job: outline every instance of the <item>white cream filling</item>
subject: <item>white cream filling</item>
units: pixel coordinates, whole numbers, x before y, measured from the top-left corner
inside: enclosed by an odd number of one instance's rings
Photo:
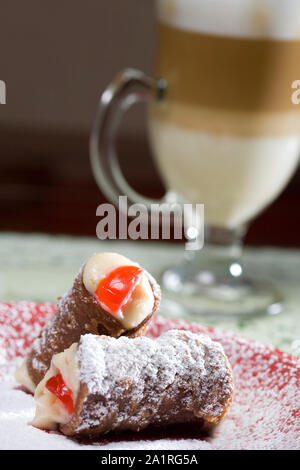
[[[79,369],[77,355],[77,343],[74,343],[71,347],[60,353],[53,356],[50,367],[42,381],[38,385],[35,392],[34,398],[36,402],[36,411],[35,416],[32,422],[33,426],[44,429],[53,430],[57,429],[57,424],[66,424],[71,418],[69,414],[66,410],[63,403],[52,393],[46,388],[46,382],[52,377],[60,372],[67,386],[72,390],[74,403],[75,406],[80,383],[79,374]]]
[[[15,377],[16,381],[25,387],[31,392],[34,393],[36,388],[34,384],[29,375],[26,363],[26,360],[24,360],[21,366],[17,369],[15,373]]]
[[[136,327],[152,312],[154,304],[154,296],[147,276],[143,273],[140,281],[136,287],[130,300],[115,316],[122,324],[127,329],[131,329]],[[100,281],[106,277],[112,271],[121,266],[138,266],[138,264],[119,254],[118,253],[98,253],[91,256],[85,265],[83,272],[83,282],[85,287],[90,293],[95,294]]]

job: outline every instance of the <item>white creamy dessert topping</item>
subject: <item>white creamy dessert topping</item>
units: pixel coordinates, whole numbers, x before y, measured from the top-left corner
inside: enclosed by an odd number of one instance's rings
[[[25,359],[20,367],[16,370],[15,374],[15,378],[17,382],[26,387],[30,392],[34,393],[35,391],[35,386],[28,373],[27,365],[26,363],[26,359]]]
[[[74,343],[72,346],[61,353],[54,355],[52,359],[51,365],[43,380],[39,384],[36,389],[34,397],[36,402],[36,414],[31,424],[36,427],[45,429],[54,430],[57,428],[57,424],[65,424],[70,420],[70,416],[61,400],[60,400],[46,388],[46,384],[49,379],[59,373],[61,374],[65,383],[71,391],[72,389],[74,405],[76,401],[80,383],[79,378],[79,367],[76,353],[77,351],[77,343]]]
[[[139,282],[133,292],[132,296],[126,305],[116,313],[116,317],[126,329],[131,329],[137,327],[146,317],[152,313],[154,305],[154,296],[148,279],[145,273],[143,272]],[[138,266],[138,264],[119,254],[106,252],[93,254],[86,263],[83,272],[83,282],[85,287],[91,294],[95,295],[97,289],[100,281],[107,277],[114,270],[122,266]]]

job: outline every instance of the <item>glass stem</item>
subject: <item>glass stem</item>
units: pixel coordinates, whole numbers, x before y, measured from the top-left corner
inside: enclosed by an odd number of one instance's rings
[[[194,251],[185,251],[185,269],[187,269],[190,275],[198,273],[203,277],[203,273],[214,272],[219,277],[224,278],[243,274],[240,260],[243,246],[243,238],[246,232],[246,226],[241,226],[233,230],[216,227],[208,226],[205,229],[205,235],[204,246],[202,250]]]

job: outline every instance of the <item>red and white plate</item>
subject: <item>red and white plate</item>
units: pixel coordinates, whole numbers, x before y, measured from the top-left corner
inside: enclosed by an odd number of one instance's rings
[[[58,433],[46,432],[34,428],[29,424],[34,415],[34,401],[32,396],[18,387],[13,377],[14,369],[26,352],[42,327],[55,311],[55,306],[48,304],[38,304],[26,302],[0,304],[0,449],[176,449],[300,449],[300,361],[292,356],[268,346],[223,331],[185,322],[156,317],[149,332],[150,336],[157,337],[164,331],[175,328],[190,330],[194,332],[207,334],[222,344],[232,366],[235,380],[235,393],[232,407],[228,415],[212,437],[198,435],[196,429],[188,429],[184,426],[162,432],[152,431],[111,435],[91,441],[71,439]]]

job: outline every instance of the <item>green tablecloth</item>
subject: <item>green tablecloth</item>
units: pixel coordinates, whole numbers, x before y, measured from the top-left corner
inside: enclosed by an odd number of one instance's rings
[[[1,233],[0,238],[0,301],[21,300],[30,300],[40,302],[53,302],[69,288],[78,269],[88,256],[97,251],[117,251],[137,261],[157,276],[164,268],[180,261],[184,254],[183,247],[167,243],[138,242],[126,241],[100,241],[96,238],[39,235],[8,233]],[[247,248],[243,256],[248,268],[252,275],[257,273],[272,279],[278,284],[286,299],[286,307],[283,313],[273,316],[262,315],[258,317],[246,319],[234,318],[223,318],[193,317],[185,315],[184,319],[190,320],[232,331],[237,333],[277,347],[300,357],[300,250],[277,249],[271,248]],[[174,312],[168,310],[163,302],[160,314],[175,318]]]

